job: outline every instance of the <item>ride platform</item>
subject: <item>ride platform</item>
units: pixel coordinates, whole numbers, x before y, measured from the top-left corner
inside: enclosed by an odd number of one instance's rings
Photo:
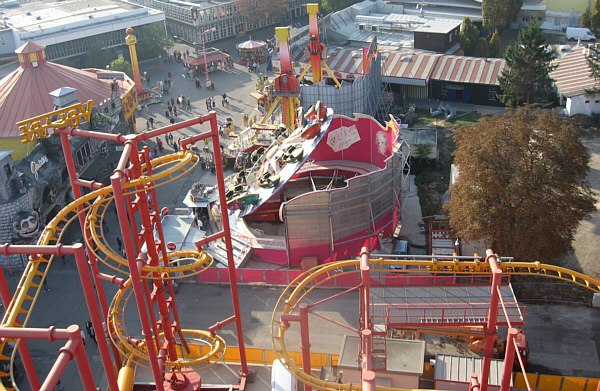
[[[442,285],[438,286],[371,287],[373,324],[376,331],[384,331],[391,327],[433,327],[482,326],[486,324],[489,314],[491,287],[487,285]],[[500,294],[503,299],[499,304],[498,317],[498,325],[506,326],[510,320],[512,327],[524,325],[524,317],[525,307],[519,305],[510,284],[500,285]],[[506,315],[501,305],[503,301],[506,309]]]

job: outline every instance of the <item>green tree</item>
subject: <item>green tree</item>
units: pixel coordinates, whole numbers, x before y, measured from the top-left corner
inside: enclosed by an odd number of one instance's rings
[[[519,260],[555,260],[569,251],[575,230],[581,220],[595,210],[593,194],[586,179],[590,157],[587,150],[578,137],[579,132],[569,120],[563,120],[551,111],[524,107],[496,116],[486,116],[476,125],[459,127],[454,136],[457,146],[454,163],[460,168],[460,176],[450,190],[450,199],[444,208],[449,215],[452,229],[461,237],[468,240],[486,239],[491,241],[493,250],[500,254],[515,257]]]
[[[113,58],[109,49],[103,49],[100,43],[96,43],[88,49],[86,53],[81,57],[81,63],[83,68],[94,68],[105,69],[110,63]]]
[[[289,2],[286,0],[235,0],[235,6],[238,12],[249,21],[252,22],[258,20],[273,19],[281,19],[285,17],[289,14]]]
[[[488,31],[503,30],[507,25],[511,21],[515,18],[522,6],[523,2],[522,0],[482,0],[483,27]]]
[[[580,22],[580,27],[589,28],[590,28],[590,15],[588,7],[587,6],[583,14],[582,15]]]
[[[544,90],[550,87],[552,80],[548,75],[557,66],[551,65],[554,55],[552,51],[547,50],[546,37],[540,28],[536,23],[531,23],[528,27],[520,32],[516,43],[508,48],[505,56],[508,69],[499,76],[499,80],[502,92],[499,96],[503,104],[511,104],[530,103],[533,97],[542,96]]]
[[[489,42],[489,53],[490,57],[497,57],[497,58],[502,56],[501,49],[501,39],[498,30],[496,30],[492,36]]]
[[[595,0],[594,2],[592,11],[590,19],[590,28],[594,33],[598,33],[600,30],[600,2],[599,0]]]
[[[417,144],[416,147],[414,157],[416,161],[419,166],[427,166],[430,164],[431,160],[430,156],[433,150],[433,146],[430,144]]]
[[[483,37],[480,37],[477,42],[475,49],[475,50],[474,56],[480,57],[484,57],[487,55],[488,51],[488,44],[487,40]]]
[[[333,12],[338,11],[347,7],[357,2],[355,1],[357,0],[322,0],[321,4],[322,4],[323,9],[328,12]]]
[[[173,40],[170,36],[166,34],[164,27],[160,22],[157,22],[141,26],[139,34],[135,34],[137,39],[136,50],[137,56],[139,60],[143,60],[157,57],[173,46]]]
[[[122,57],[115,60],[110,63],[110,70],[117,71],[125,72],[130,78],[133,78],[133,72],[131,63],[128,61],[123,57]]]
[[[459,36],[460,46],[463,51],[464,55],[469,56],[474,55],[479,38],[479,31],[475,25],[470,21],[469,17],[465,17],[463,22]]]

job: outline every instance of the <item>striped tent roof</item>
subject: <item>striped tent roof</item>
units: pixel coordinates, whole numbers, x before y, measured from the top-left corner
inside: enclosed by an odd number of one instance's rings
[[[555,85],[564,96],[568,98],[585,94],[587,89],[595,87],[600,88],[600,82],[596,81],[590,74],[590,70],[586,59],[587,47],[574,47],[572,52],[565,53],[559,58],[555,60],[554,64],[559,66],[548,75],[555,81]]]
[[[498,77],[507,67],[505,59],[459,56],[428,52],[412,49],[404,49],[397,51],[381,51],[382,61],[382,75],[391,78],[427,80],[431,79],[450,82],[492,85],[499,85]],[[329,56],[326,62],[330,69],[335,71],[358,74],[362,73],[362,49],[343,48],[341,49],[329,49]],[[299,62],[306,61],[303,57],[303,51],[295,52],[294,59]]]

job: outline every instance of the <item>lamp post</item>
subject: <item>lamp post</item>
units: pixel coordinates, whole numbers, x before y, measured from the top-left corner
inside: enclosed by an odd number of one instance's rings
[[[211,82],[209,78],[208,69],[207,59],[206,55],[205,40],[204,35],[209,32],[215,31],[217,27],[213,27],[202,32],[201,34],[203,50],[204,62],[205,73],[206,79],[206,87],[210,89],[211,83]]]

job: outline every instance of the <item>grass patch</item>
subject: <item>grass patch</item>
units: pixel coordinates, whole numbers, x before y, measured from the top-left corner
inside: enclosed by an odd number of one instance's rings
[[[479,122],[481,118],[481,113],[472,112],[470,113],[458,114],[457,116],[449,121],[447,121],[451,123],[459,126],[464,125],[469,125],[474,124]]]

